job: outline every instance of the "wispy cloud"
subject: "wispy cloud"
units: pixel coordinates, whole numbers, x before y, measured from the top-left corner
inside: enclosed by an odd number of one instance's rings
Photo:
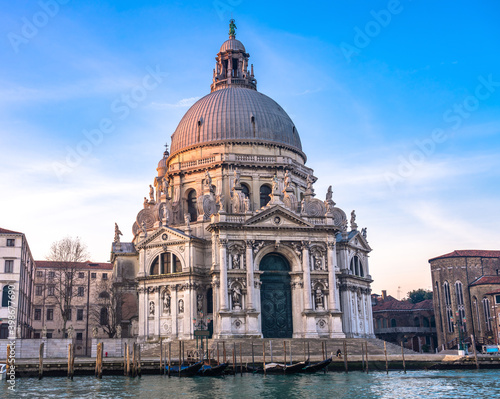
[[[185,98],[180,100],[176,103],[170,104],[172,103],[164,103],[152,102],[150,106],[155,109],[159,109],[180,108],[184,108],[192,106],[195,102],[199,100],[201,97],[191,97],[189,98]]]

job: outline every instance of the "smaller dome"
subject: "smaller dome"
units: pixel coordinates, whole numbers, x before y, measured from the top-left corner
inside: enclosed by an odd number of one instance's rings
[[[229,50],[237,51],[240,50],[244,52],[246,52],[244,45],[238,40],[233,38],[230,38],[222,44],[221,49],[220,47],[220,52],[225,52]]]

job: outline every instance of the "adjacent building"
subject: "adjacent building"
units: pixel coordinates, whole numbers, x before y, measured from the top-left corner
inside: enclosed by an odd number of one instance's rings
[[[26,237],[23,233],[0,228],[0,286],[2,298],[1,297],[0,318],[0,339],[4,339],[9,336],[20,338],[32,338],[32,333],[31,315],[32,309],[32,295],[33,283],[32,278],[34,266],[34,262]],[[10,324],[12,328],[9,335],[9,320],[14,322]]]
[[[458,342],[465,339],[470,343],[470,336],[474,334],[477,344],[498,344],[499,337],[498,328],[499,321],[498,306],[500,306],[500,251],[490,250],[456,250],[452,252],[436,257],[429,260],[433,284],[434,307],[437,327],[439,345],[448,348],[457,347]]]
[[[114,306],[115,302],[113,286],[111,281],[113,268],[111,263],[36,261],[34,281],[33,312],[33,338],[65,338],[71,335],[75,340],[75,355],[90,356],[92,337],[109,337],[110,333],[114,336],[116,323]],[[63,312],[66,312],[66,327],[64,323]]]
[[[358,229],[355,211],[350,212],[350,219],[334,201],[331,185],[322,199],[316,198],[314,171],[307,166],[297,127],[281,106],[257,90],[257,81],[245,47],[236,37],[232,21],[229,36],[217,52],[210,93],[195,103],[185,114],[171,138],[171,151],[165,151],[136,220],[132,222],[133,241],[120,243],[121,233],[117,227],[111,255],[116,276],[133,276],[135,282],[127,284],[129,292],[138,292],[138,334],[140,341],[168,337],[176,339],[191,339],[197,329],[209,329],[216,338],[233,337],[301,338],[338,337],[374,337],[371,301],[370,249],[365,229]]]
[[[417,352],[434,352],[437,347],[437,338],[433,304],[433,300],[429,299],[416,303],[411,303],[406,300],[398,300],[382,291],[382,295],[372,295],[373,306],[372,310],[373,314],[374,330],[377,338],[400,345],[402,341],[404,346]]]

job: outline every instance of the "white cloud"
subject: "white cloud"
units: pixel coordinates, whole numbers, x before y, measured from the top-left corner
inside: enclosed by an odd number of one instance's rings
[[[191,97],[189,98],[185,98],[180,100],[176,103],[173,104],[165,103],[152,102],[151,107],[155,109],[179,108],[183,108],[192,106],[195,102],[199,100],[201,97]]]

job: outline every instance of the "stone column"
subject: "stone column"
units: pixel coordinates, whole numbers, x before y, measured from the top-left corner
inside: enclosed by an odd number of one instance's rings
[[[155,296],[154,294],[155,300],[155,306],[154,311],[155,309],[154,317],[155,323],[154,321],[155,328],[154,335],[157,337],[161,336],[160,335],[160,287],[155,287]]]
[[[139,330],[139,337],[146,337],[146,331],[147,315],[144,314],[145,289],[143,288],[139,288],[137,289],[139,296],[138,301],[139,301],[138,305],[139,317],[139,326],[138,324]]]
[[[220,275],[220,298],[221,310],[228,310],[227,275],[227,261],[226,257],[227,239],[220,239],[219,242],[220,255],[219,259]]]
[[[177,337],[179,336],[178,331],[178,317],[177,319],[178,313],[178,287],[177,285],[172,287],[171,294],[172,295],[171,300],[171,318],[172,322],[171,333],[172,337]]]
[[[247,278],[247,310],[254,310],[253,300],[254,288],[254,266],[253,261],[254,263],[253,256],[253,241],[249,240],[246,243],[246,256]]]
[[[327,253],[328,265],[329,287],[329,293],[328,310],[338,310],[337,299],[337,293],[336,278],[335,271],[337,267],[336,258],[336,245],[335,241],[327,243]]]
[[[304,287],[304,310],[312,310],[311,301],[311,281],[310,277],[309,252],[309,248],[310,242],[305,242],[305,240],[302,244],[302,261],[303,265]]]

